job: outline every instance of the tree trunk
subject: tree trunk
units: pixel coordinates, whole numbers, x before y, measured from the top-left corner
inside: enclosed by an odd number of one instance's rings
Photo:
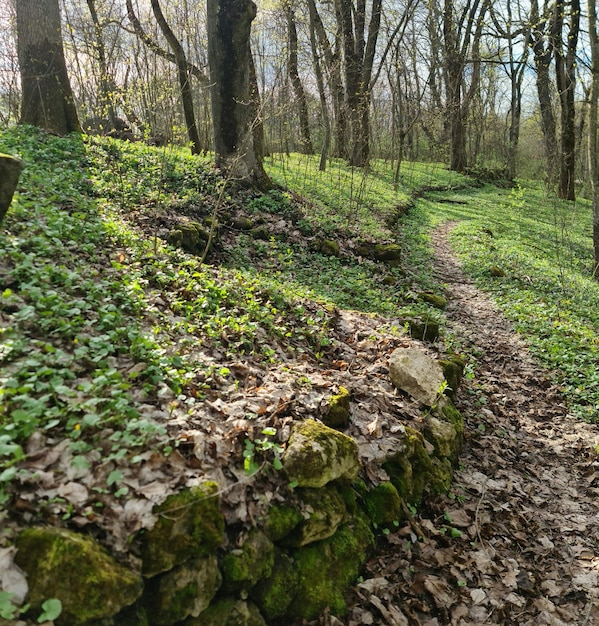
[[[21,123],[35,125],[57,134],[64,135],[70,132],[81,132],[81,129],[67,72],[62,39],[60,13],[58,0],[17,0],[16,5],[17,29],[17,41],[22,87],[22,100]]]
[[[299,114],[301,142],[301,152],[305,154],[313,154],[314,150],[310,133],[309,119],[306,95],[299,75],[298,66],[298,38],[294,11],[290,4],[286,4],[285,9],[287,19],[289,51],[288,68],[289,76],[293,89],[298,108]]]
[[[599,96],[599,34],[597,28],[597,10],[595,0],[588,0],[589,39],[591,51],[591,85],[589,101],[589,154],[592,191],[593,233],[594,265],[593,275],[595,280],[599,280],[599,137],[598,118]]]
[[[23,168],[23,162],[19,159],[10,155],[0,154],[0,227],[10,205],[19,180],[20,174]]]
[[[550,70],[552,55],[551,47],[545,45],[545,29],[547,25],[547,16],[541,18],[538,6],[538,0],[531,0],[531,22],[532,26],[530,35],[537,78],[537,91],[540,110],[542,131],[544,140],[547,164],[547,181],[551,186],[556,180],[558,146],[557,142],[556,125],[551,96],[552,90],[551,85]]]
[[[575,168],[576,134],[575,114],[576,56],[578,41],[580,21],[580,0],[570,0],[570,21],[566,37],[563,32],[563,24],[566,7],[564,0],[557,0],[555,7],[555,12],[553,34],[553,41],[555,53],[556,81],[560,103],[560,170],[558,192],[558,198],[574,201],[576,197],[575,192]],[[562,39],[566,40],[565,53],[562,47]]]
[[[200,154],[202,149],[196,122],[193,101],[193,97],[191,87],[189,67],[184,49],[168,24],[160,7],[159,0],[151,0],[151,4],[154,15],[161,30],[174,55],[177,67],[183,110],[190,147],[192,154]]]
[[[253,130],[259,120],[252,116],[250,85],[250,34],[251,24],[256,15],[256,5],[250,0],[207,0],[208,56],[210,71],[214,137],[217,164],[228,176],[239,179],[262,189],[270,188],[271,183],[256,152],[254,143]]]
[[[324,132],[320,156],[319,167],[319,171],[326,171],[327,160],[331,137],[331,126],[325,90],[324,79],[321,64],[318,54],[316,36],[316,23],[315,6],[313,0],[309,2],[309,8],[310,18],[309,22],[310,30],[310,40],[313,64],[319,95],[321,114]]]

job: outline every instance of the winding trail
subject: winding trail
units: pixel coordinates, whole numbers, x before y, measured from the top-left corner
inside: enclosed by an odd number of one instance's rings
[[[563,399],[531,357],[525,345],[491,300],[465,277],[450,249],[448,236],[453,224],[447,222],[434,232],[435,274],[445,285],[448,298],[447,319],[466,352],[476,355],[475,379],[463,383],[456,403],[466,419],[465,443],[451,496],[432,499],[408,527],[388,536],[389,545],[385,555],[370,563],[370,577],[355,591],[364,604],[353,610],[351,624],[365,623],[415,626],[499,624],[512,625],[599,625],[599,456],[594,448],[599,440],[599,426],[582,423],[569,415]],[[425,540],[415,540],[422,533]]]

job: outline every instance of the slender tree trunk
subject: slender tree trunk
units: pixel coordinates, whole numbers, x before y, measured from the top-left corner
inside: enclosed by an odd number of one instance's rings
[[[269,188],[271,183],[256,152],[253,130],[259,121],[253,113],[250,86],[250,36],[251,24],[256,15],[256,5],[250,0],[207,0],[208,52],[210,71],[214,138],[217,164],[229,176],[240,179],[261,189]]]
[[[331,137],[331,126],[326,96],[323,73],[318,53],[315,28],[316,21],[314,1],[309,1],[310,25],[310,40],[313,64],[319,95],[320,105],[324,134],[321,149],[319,167],[320,172],[326,170],[327,160]]]
[[[184,49],[167,22],[160,6],[159,0],[151,0],[151,4],[153,12],[158,24],[174,55],[177,67],[181,98],[188,137],[192,154],[200,154],[202,149],[196,122],[193,101],[188,63]]]
[[[538,5],[538,0],[531,0],[531,42],[537,78],[536,83],[540,110],[542,131],[544,140],[547,164],[547,181],[551,186],[555,183],[557,176],[557,159],[558,151],[555,116],[553,111],[550,69],[552,57],[552,48],[546,45],[546,40],[547,16],[541,18]]]
[[[314,150],[310,133],[309,119],[306,95],[299,75],[298,66],[298,38],[294,10],[290,4],[286,4],[285,9],[287,19],[289,51],[288,64],[289,77],[292,85],[299,113],[301,141],[301,152],[307,154],[313,154]]]
[[[589,101],[590,105],[589,116],[589,154],[592,191],[593,233],[594,265],[593,277],[599,280],[599,136],[598,119],[599,97],[599,36],[597,20],[597,9],[595,0],[588,0],[588,11],[589,39],[591,51],[591,85]]]
[[[61,30],[60,10],[58,0],[17,0],[16,5],[17,27],[17,41],[22,87],[22,99],[21,122],[37,126],[60,135],[72,132],[81,132],[81,129],[67,72]]]
[[[556,72],[556,81],[560,102],[560,164],[558,196],[563,199],[574,201],[576,197],[575,192],[575,163],[576,141],[575,106],[576,70],[576,55],[578,43],[580,20],[580,0],[570,0],[570,18],[566,37],[563,32],[563,23],[567,4],[562,0],[557,0],[555,7],[553,38]],[[564,53],[562,39],[566,40]]]

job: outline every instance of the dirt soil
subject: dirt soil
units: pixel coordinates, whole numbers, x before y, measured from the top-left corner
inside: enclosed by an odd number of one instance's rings
[[[452,330],[466,351],[477,356],[475,379],[463,383],[456,403],[467,421],[465,443],[452,494],[428,501],[419,513],[395,533],[387,535],[384,553],[370,562],[365,580],[354,588],[354,604],[348,624],[406,625],[415,626],[500,624],[511,625],[599,625],[599,456],[595,448],[599,439],[599,426],[582,423],[569,414],[562,396],[534,362],[527,348],[491,300],[466,279],[450,249],[448,237],[452,224],[446,223],[434,232],[435,274],[445,285],[449,302],[447,314]]]

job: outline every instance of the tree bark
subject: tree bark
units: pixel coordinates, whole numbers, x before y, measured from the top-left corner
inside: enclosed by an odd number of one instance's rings
[[[557,143],[556,124],[552,103],[550,69],[552,57],[552,48],[546,44],[546,31],[548,20],[546,15],[541,17],[539,11],[538,0],[531,0],[531,30],[530,35],[537,78],[536,84],[540,110],[542,131],[544,140],[547,164],[547,181],[551,186],[556,180],[558,147]]]
[[[21,123],[38,126],[61,136],[71,132],[81,132],[81,129],[67,72],[62,39],[60,13],[58,0],[17,0],[16,5],[17,27],[17,43],[22,85],[22,98]]]
[[[23,162],[19,159],[10,155],[0,154],[0,227],[10,205],[19,180],[20,174],[23,168]]]
[[[556,82],[560,103],[560,151],[558,197],[572,201],[576,200],[575,187],[575,163],[576,141],[575,106],[576,70],[576,56],[580,24],[580,0],[571,0],[569,25],[566,33],[564,33],[564,18],[566,10],[566,3],[562,0],[556,0],[552,37],[555,52]],[[565,51],[562,42],[565,38]]]
[[[201,154],[202,148],[196,122],[193,101],[190,78],[189,66],[185,52],[181,44],[167,22],[161,9],[159,0],[151,0],[151,6],[155,17],[159,26],[173,53],[177,67],[181,98],[188,137],[192,154]]]
[[[271,183],[256,152],[252,130],[260,120],[252,112],[250,84],[250,34],[251,24],[256,15],[256,5],[250,0],[207,0],[208,56],[210,71],[214,137],[217,164],[228,176],[242,180],[261,189],[271,188]]]
[[[293,89],[298,109],[300,125],[301,143],[301,152],[305,154],[313,154],[314,150],[311,137],[310,130],[307,102],[305,91],[299,75],[298,64],[298,38],[294,10],[290,4],[285,4],[285,11],[287,19],[288,31],[289,54],[288,61],[288,70],[289,76]]]
[[[589,153],[592,194],[593,235],[594,267],[593,275],[595,280],[599,280],[599,127],[598,119],[599,97],[599,33],[597,29],[597,9],[595,0],[588,0],[588,14],[589,38],[591,53],[591,86],[589,100]]]

